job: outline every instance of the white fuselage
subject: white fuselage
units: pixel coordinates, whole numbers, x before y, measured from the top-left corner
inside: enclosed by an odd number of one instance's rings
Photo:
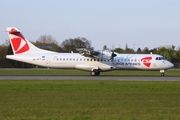
[[[167,69],[172,68],[174,65],[170,62],[164,59],[165,58],[160,55],[152,54],[121,54],[115,53],[109,50],[103,50],[97,51],[85,49],[84,48],[80,49],[79,48],[79,53],[59,53],[41,49],[35,46],[24,37],[19,29],[15,27],[7,27],[6,30],[8,34],[14,55],[7,55],[6,58],[14,60],[28,63],[40,66],[51,68],[72,68],[90,71],[90,74],[93,76],[99,75],[101,71],[108,71],[116,69],[132,69],[153,70],[160,70],[162,76],[164,76],[164,70]]]
[[[84,70],[91,71],[94,69],[99,69],[102,71],[107,71],[115,69],[133,69],[152,70],[161,70],[168,69],[173,67],[172,63],[164,59],[163,58],[162,56],[154,54],[117,54],[116,52],[117,55],[113,60],[109,59],[97,58],[85,57],[81,55],[78,53],[43,53],[45,54],[40,53],[38,54],[31,54],[7,55],[7,58],[28,63],[51,68],[74,68]]]

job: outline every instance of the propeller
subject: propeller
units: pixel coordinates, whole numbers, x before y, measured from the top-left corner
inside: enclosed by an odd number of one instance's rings
[[[114,62],[114,57],[116,57],[118,55],[114,53],[114,50],[111,55],[112,62],[113,60]]]

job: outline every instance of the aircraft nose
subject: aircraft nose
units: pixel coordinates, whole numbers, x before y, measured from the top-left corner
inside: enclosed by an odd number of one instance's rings
[[[168,68],[173,68],[174,67],[174,63],[173,65],[170,61],[168,65],[170,67]]]

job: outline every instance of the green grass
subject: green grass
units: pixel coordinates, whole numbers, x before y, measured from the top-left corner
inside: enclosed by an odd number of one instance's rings
[[[36,80],[28,81],[5,81],[1,80],[0,83],[0,120],[32,120],[36,119],[41,120],[104,120],[119,120],[123,119],[128,120],[161,120],[180,119],[180,82],[154,82],[152,81],[146,82],[118,81],[54,81],[40,81]]]
[[[89,77],[90,73],[90,72],[78,70],[72,69],[0,69],[0,75],[88,75]],[[137,76],[135,75],[140,76],[160,76],[160,72],[158,71],[152,71],[136,70],[115,70],[113,71],[105,72],[101,72],[100,76],[101,75],[104,75],[102,76],[108,75],[125,76]],[[180,76],[180,70],[166,70],[165,73],[166,76]]]

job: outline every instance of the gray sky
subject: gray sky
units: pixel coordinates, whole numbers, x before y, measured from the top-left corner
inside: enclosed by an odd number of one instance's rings
[[[139,47],[142,49],[147,46],[150,49],[163,45],[175,45],[176,47],[180,46],[180,0],[2,0],[0,6],[0,44],[3,44],[8,37],[5,31],[6,27],[16,27],[20,28],[26,38],[31,41],[36,41],[42,34],[52,35],[58,42],[60,44],[66,39],[80,37],[84,37],[92,41],[92,46],[96,49],[102,49],[105,44],[110,48],[115,47],[120,47],[124,49],[127,42],[128,47],[137,49]]]

